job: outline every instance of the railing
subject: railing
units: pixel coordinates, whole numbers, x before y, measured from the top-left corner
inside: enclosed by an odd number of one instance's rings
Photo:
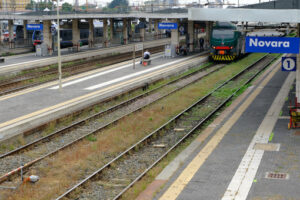
[[[6,40],[2,40],[0,43],[0,49],[6,49],[23,48],[32,47],[33,43],[32,45],[32,41],[31,37],[30,39],[17,38],[18,39],[15,39],[11,41]]]

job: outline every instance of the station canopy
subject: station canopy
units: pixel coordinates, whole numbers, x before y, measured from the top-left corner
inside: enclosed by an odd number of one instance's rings
[[[194,21],[229,21],[252,22],[259,22],[282,23],[300,23],[300,9],[244,9],[238,8],[240,9],[231,8],[227,9],[213,8],[190,8],[188,11],[188,19]]]

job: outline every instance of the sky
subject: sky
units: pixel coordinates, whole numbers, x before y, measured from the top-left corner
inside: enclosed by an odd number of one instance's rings
[[[264,2],[270,1],[268,0],[225,0],[225,4],[227,2],[234,4],[238,4],[238,1],[240,5],[250,4],[259,3],[259,1]],[[186,4],[194,2],[198,2],[200,1],[201,4],[207,3],[207,0],[183,0],[179,0],[179,3],[182,4]],[[113,0],[88,0],[89,3],[97,3],[98,5],[101,4],[104,6],[108,3],[112,1]],[[144,1],[148,1],[146,0],[129,0],[130,5],[132,5],[134,2],[134,5],[141,5]],[[67,2],[73,4],[74,2],[74,0],[64,0],[61,2]],[[86,0],[79,0],[79,4],[85,4],[86,2]],[[209,0],[209,2],[213,2],[213,0]]]

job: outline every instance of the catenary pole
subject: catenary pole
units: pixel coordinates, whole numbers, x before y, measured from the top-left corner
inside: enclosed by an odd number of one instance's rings
[[[61,61],[61,57],[60,42],[60,28],[59,17],[60,19],[59,14],[59,0],[55,0],[57,1],[57,37],[58,53],[58,64],[59,80],[59,88],[61,91],[62,87],[62,76]]]

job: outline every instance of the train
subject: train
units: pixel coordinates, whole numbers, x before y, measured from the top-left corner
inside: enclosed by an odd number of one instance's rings
[[[242,33],[244,32],[239,31],[235,25],[229,22],[216,22],[212,29],[212,31],[210,37],[210,59],[214,60],[215,61],[232,61],[238,58],[242,55],[244,54],[244,48],[245,34]]]
[[[72,29],[60,28],[60,34],[61,40],[60,44],[61,48],[73,47],[72,38]],[[32,35],[32,42],[34,47],[37,45],[41,44],[43,41],[43,32],[38,30],[35,30]],[[82,28],[84,29],[80,29],[80,39],[79,43],[81,43],[81,45],[88,45],[89,29],[87,28]],[[102,37],[103,35],[103,27],[95,27],[94,30],[94,37]],[[51,28],[56,28],[56,25],[52,25]]]
[[[13,37],[15,41],[16,41],[24,39],[24,33],[23,29],[24,29],[23,25],[18,24],[14,24],[13,27]],[[1,34],[0,32],[0,36],[1,36],[2,33],[2,37],[0,37],[2,39],[2,41],[7,41],[8,43],[9,39],[9,31],[7,30],[8,26],[9,25],[6,25],[4,31],[3,29]],[[29,30],[27,30],[27,34],[31,36],[33,33],[33,31]]]

